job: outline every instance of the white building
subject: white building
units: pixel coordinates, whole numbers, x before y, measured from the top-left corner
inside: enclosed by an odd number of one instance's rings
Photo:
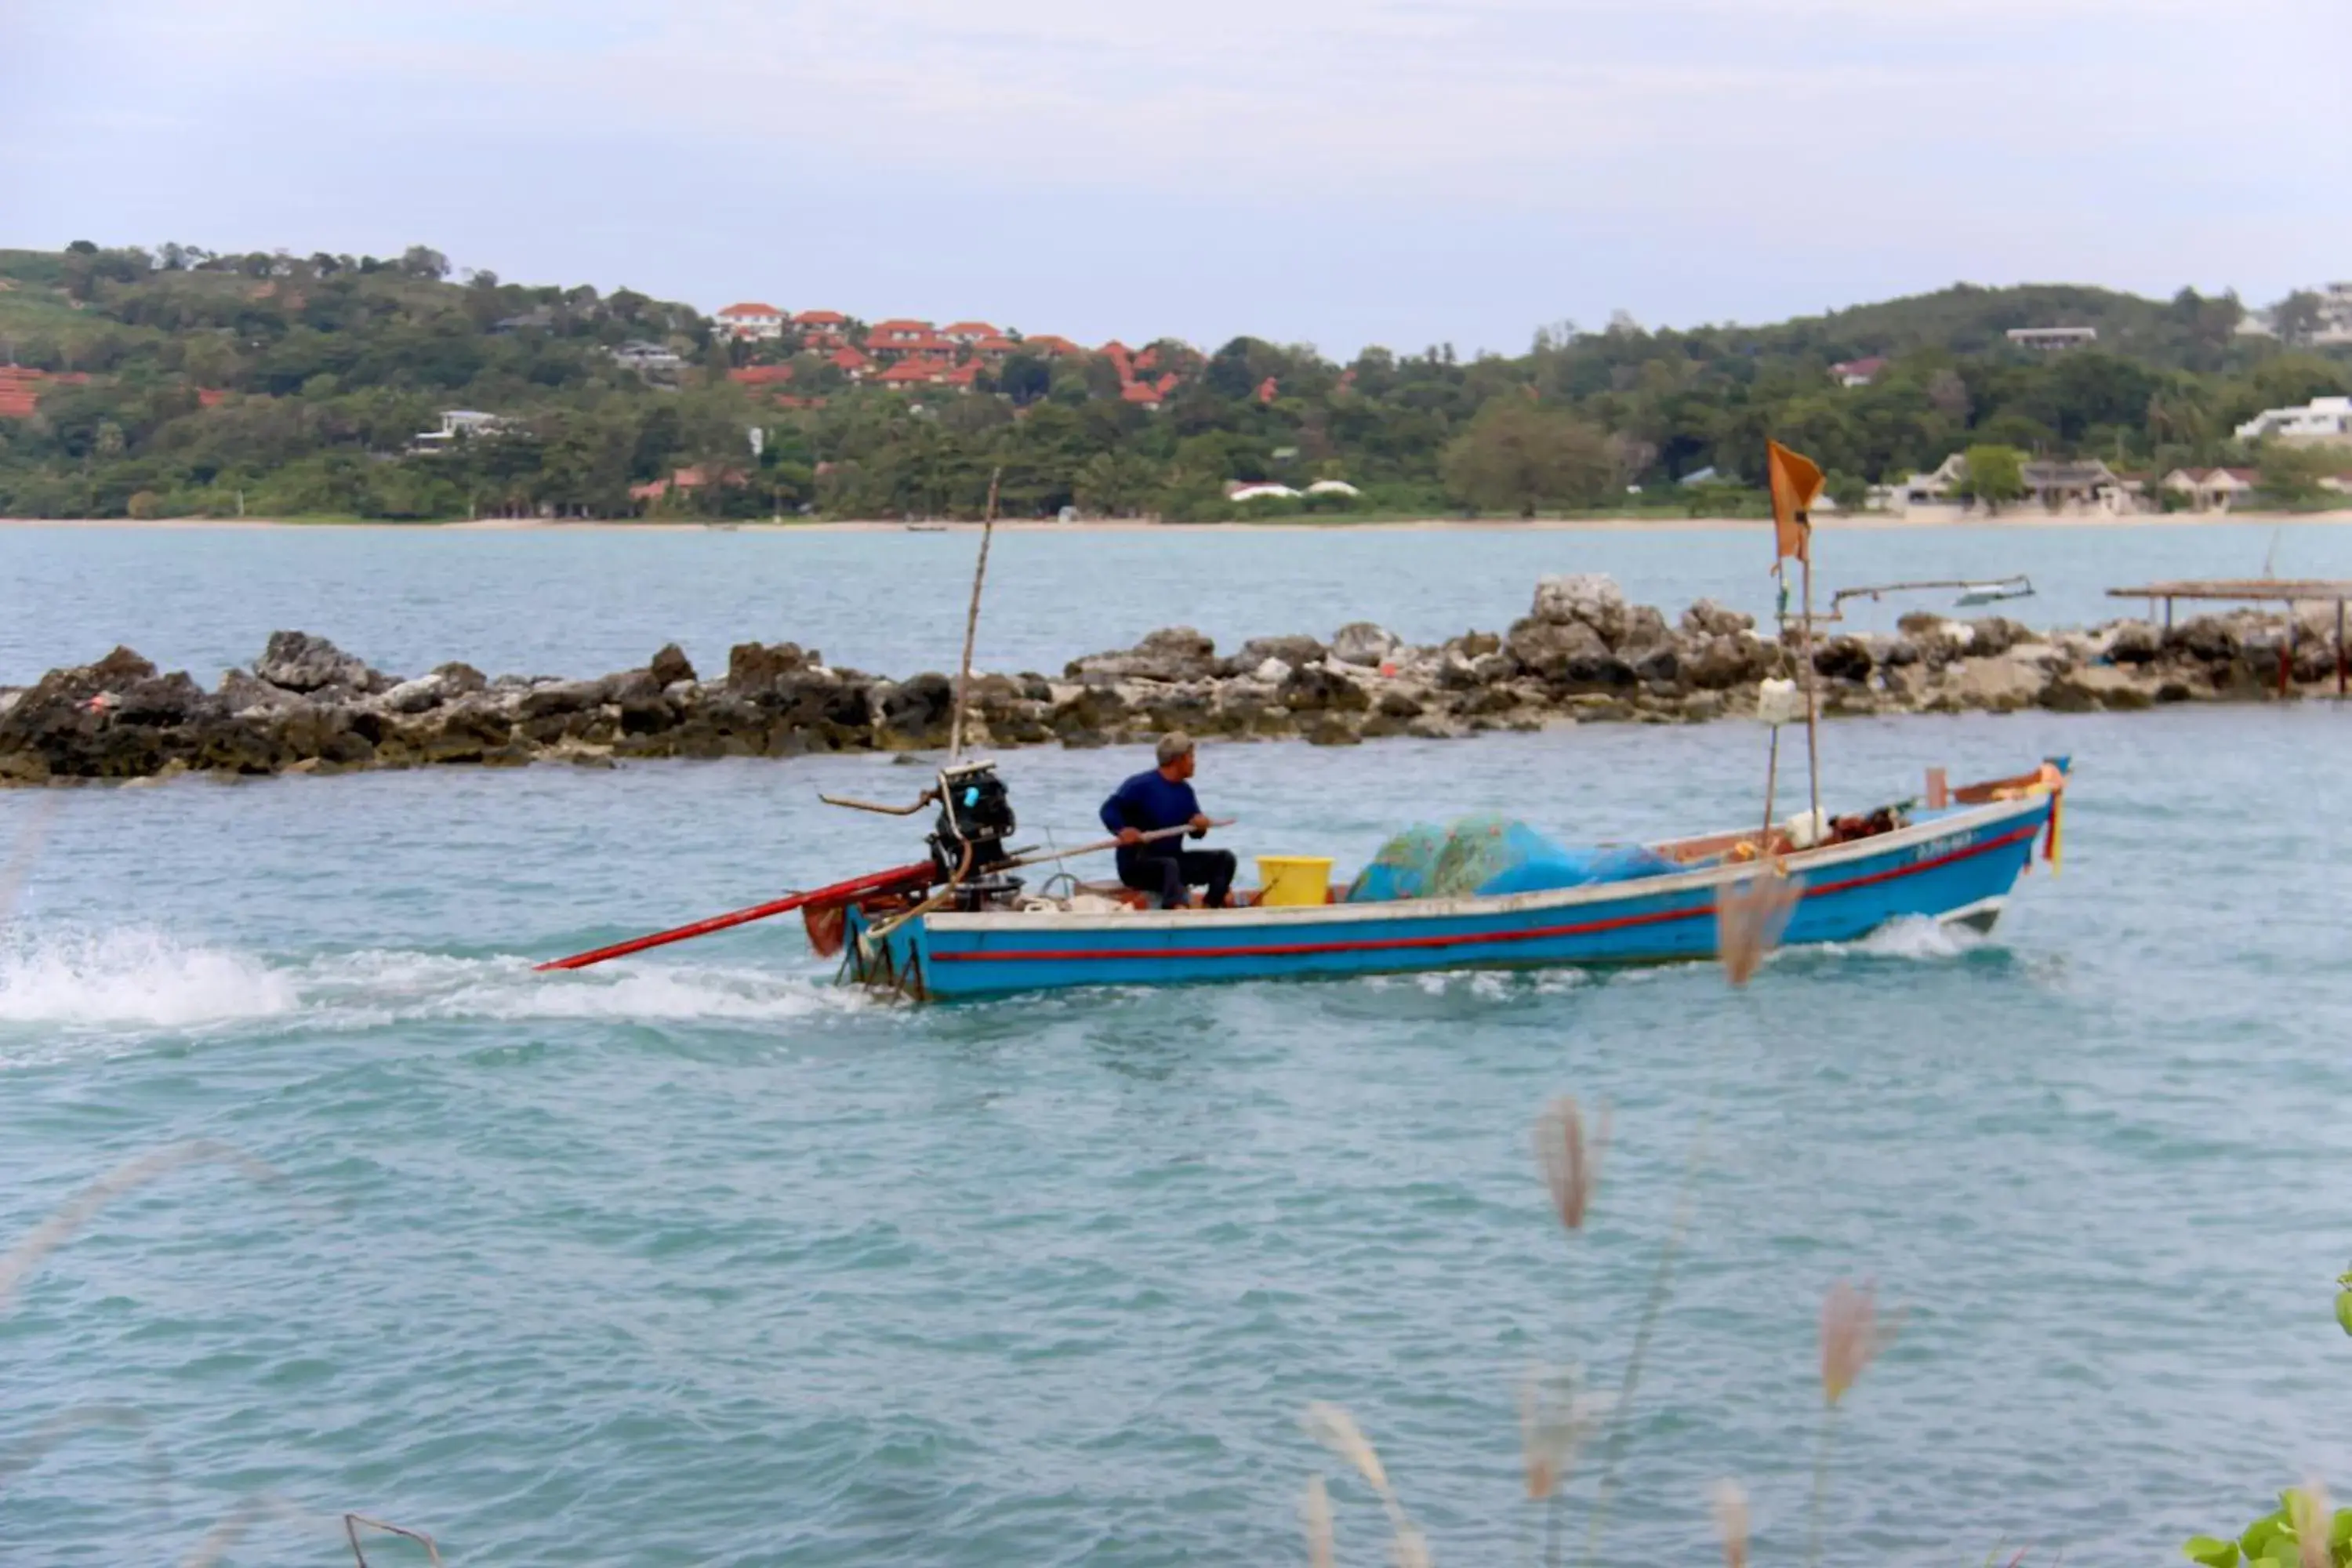
[[[2319,397],[2302,406],[2268,409],[2237,426],[2235,434],[2240,441],[2253,442],[2273,438],[2292,445],[2352,444],[2352,396]]]
[[[2256,470],[2243,468],[2177,468],[2164,478],[2161,488],[2189,500],[2194,510],[2226,512],[2259,488]]]
[[[2086,345],[2097,342],[2097,330],[2091,327],[2036,327],[2008,330],[2005,335],[2011,343],[2022,347],[2045,351],[2053,351]]]
[[[782,336],[785,318],[782,312],[772,305],[761,302],[740,302],[722,309],[714,314],[722,330],[740,339],[772,340]]]
[[[2312,345],[2325,347],[2352,344],[2352,281],[2336,281],[2311,290],[2317,300],[2316,320],[2303,341]],[[2277,337],[2277,326],[2273,310],[2248,311],[2235,329],[2240,335]]]
[[[675,373],[683,367],[684,362],[680,356],[662,343],[643,340],[629,340],[610,350],[611,355],[621,366],[648,374]]]
[[[437,430],[419,433],[412,439],[412,448],[420,451],[446,450],[462,439],[479,437],[500,433],[509,427],[510,421],[501,416],[478,410],[444,410],[440,416],[440,426]]]

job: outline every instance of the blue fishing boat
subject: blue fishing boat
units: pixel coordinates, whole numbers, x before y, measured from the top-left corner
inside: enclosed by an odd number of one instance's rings
[[[1238,908],[1136,909],[1114,886],[1076,887],[1062,898],[1023,899],[1016,907],[950,910],[904,890],[848,903],[840,945],[848,979],[920,1000],[947,1000],[1084,985],[1153,985],[1453,970],[1610,966],[1706,960],[1719,955],[1721,906],[1760,879],[1782,878],[1792,899],[1781,943],[1851,942],[1901,919],[1920,918],[1990,931],[2037,850],[2057,856],[2066,763],[2057,758],[2028,774],[1955,789],[1938,805],[1907,804],[1825,825],[1825,842],[1800,850],[1750,830],[1651,844],[1622,860],[1617,879],[1540,890],[1462,897],[1361,897],[1367,880],[1329,888],[1323,903],[1267,905],[1244,895]]]
[[[983,525],[947,765],[916,801],[902,806],[823,795],[830,805],[903,817],[937,805],[928,858],[538,965],[572,970],[797,910],[818,954],[841,957],[845,979],[919,1000],[947,1000],[1078,986],[1159,985],[1457,970],[1647,964],[1720,958],[1738,984],[1773,945],[1852,942],[1906,918],[1990,929],[2041,844],[2055,868],[2068,760],[2047,759],[2032,773],[1948,790],[1935,769],[1923,797],[1832,820],[1821,813],[1809,511],[1825,482],[1818,466],[1776,443],[1767,443],[1783,629],[1795,628],[1798,679],[1767,679],[1758,688],[1758,717],[1771,728],[1760,826],[1644,845],[1565,849],[1520,824],[1481,818],[1399,835],[1348,885],[1329,881],[1329,861],[1262,859],[1266,887],[1241,890],[1227,907],[1158,909],[1120,883],[1084,884],[1061,872],[1033,892],[1015,871],[1115,847],[1121,838],[1045,853],[1011,846],[1017,821],[992,763],[961,761],[965,700],[991,528]],[[1813,808],[1776,826],[1771,813],[1782,728],[1802,717]],[[1802,608],[1789,613],[1787,562],[1801,565]],[[1856,592],[1874,594],[1940,584],[1905,583]],[[1146,840],[1184,834],[1190,826],[1155,829]]]

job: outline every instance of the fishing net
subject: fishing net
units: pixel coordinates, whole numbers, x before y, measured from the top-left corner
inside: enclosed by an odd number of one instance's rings
[[[1346,901],[1361,902],[1502,895],[1632,879],[1678,869],[1674,863],[1649,850],[1633,846],[1562,847],[1518,821],[1492,813],[1463,817],[1444,826],[1417,825],[1389,839],[1350,886]]]

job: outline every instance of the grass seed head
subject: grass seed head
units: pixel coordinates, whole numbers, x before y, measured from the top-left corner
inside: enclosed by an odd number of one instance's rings
[[[1831,1288],[1822,1303],[1820,1330],[1821,1377],[1825,1402],[1833,1408],[1873,1362],[1894,1340],[1899,1326],[1899,1315],[1882,1319],[1876,1307],[1874,1284],[1866,1281],[1858,1289],[1841,1279]]]
[[[1711,1512],[1724,1552],[1727,1568],[1747,1568],[1750,1531],[1750,1518],[1748,1500],[1744,1490],[1736,1480],[1726,1479],[1717,1482],[1712,1491]]]
[[[1549,1104],[1536,1123],[1534,1140],[1541,1171],[1556,1213],[1567,1229],[1581,1230],[1596,1193],[1610,1129],[1609,1112],[1603,1107],[1589,1134],[1578,1101],[1572,1097],[1559,1097]]]

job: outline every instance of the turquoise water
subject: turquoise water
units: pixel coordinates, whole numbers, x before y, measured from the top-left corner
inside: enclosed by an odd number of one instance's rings
[[[455,658],[496,672],[586,675],[637,666],[672,639],[707,669],[723,669],[728,647],[749,637],[818,647],[835,663],[898,676],[953,665],[976,545],[972,533],[769,531],[459,532],[394,528],[129,530],[31,526],[5,535],[12,613],[0,619],[0,682],[26,682],[55,664],[96,658],[119,641],[206,680],[257,656],[272,629],[318,631],[383,668],[412,674]],[[1155,626],[1189,623],[1231,647],[1247,637],[1303,632],[1324,637],[1350,620],[1371,618],[1418,642],[1503,627],[1528,610],[1534,582],[1547,573],[1604,572],[1671,616],[1700,595],[1761,616],[1772,608],[1769,533],[1759,526],[1567,531],[1145,531],[1077,535],[1008,531],[995,539],[981,659],[990,668],[1056,670],[1077,654],[1128,645]],[[2158,578],[2246,575],[2352,576],[2352,527],[2220,523],[2174,526],[1991,526],[1825,531],[1817,591],[1893,582],[2030,575],[2037,596],[1998,607],[2035,626],[2085,625],[2145,609],[2104,591]],[[1884,631],[1906,609],[1949,606],[1948,595],[1851,605],[1851,625]]]
[[[919,1012],[840,992],[782,921],[570,976],[533,975],[527,962],[911,856],[904,825],[824,810],[815,790],[910,795],[919,773],[875,758],[412,773],[0,796],[0,855],[38,842],[0,951],[0,1246],[117,1163],[182,1139],[215,1139],[271,1164],[281,1183],[195,1165],[118,1199],[28,1277],[0,1323],[0,1563],[174,1562],[241,1505],[255,1520],[230,1563],[333,1562],[333,1516],[350,1508],[432,1530],[459,1563],[1160,1563],[1297,1560],[1293,1500],[1310,1471],[1332,1473],[1345,1561],[1382,1559],[1376,1508],[1298,1429],[1310,1398],[1353,1409],[1444,1563],[1523,1562],[1515,1384],[1531,1361],[1577,1359],[1614,1383],[1703,1126],[1689,1237],[1635,1405],[1611,1534],[1613,1554],[1699,1561],[1712,1481],[1738,1476],[1754,1498],[1763,1562],[1804,1551],[1820,1295],[1835,1279],[1870,1277],[1907,1312],[1896,1344],[1849,1397],[1829,1510],[1834,1561],[1980,1562],[2001,1542],[2088,1562],[2164,1561],[2181,1534],[2243,1521],[2305,1473],[2352,1481],[2332,1279],[2348,1261],[2345,821],[2327,805],[2352,759],[2352,717],[2318,702],[2290,708],[1843,721],[1824,732],[1833,801],[1910,794],[1926,764],[1979,775],[2065,750],[2078,760],[2063,878],[2037,869],[1991,939],[1902,928],[1848,949],[1780,954],[1745,993],[1710,968],[1094,993]],[[1755,810],[1760,735],[1725,725],[1206,752],[1201,787],[1239,850],[1363,856],[1401,820],[1475,808],[1509,809],[1566,837],[1632,836],[1742,822]],[[1615,1131],[1591,1227],[1564,1237],[1532,1167],[1528,1123],[1559,1092],[1612,1106]],[[1028,837],[1085,838],[1095,802],[1136,754],[1035,751],[1008,763]],[[265,602],[133,627],[139,646],[195,647]],[[538,557],[569,574],[551,599],[584,603],[612,560],[601,538]],[[1444,594],[1518,601],[1522,563],[1468,558]],[[452,586],[456,626],[498,620]],[[422,646],[462,641],[373,610]]]

